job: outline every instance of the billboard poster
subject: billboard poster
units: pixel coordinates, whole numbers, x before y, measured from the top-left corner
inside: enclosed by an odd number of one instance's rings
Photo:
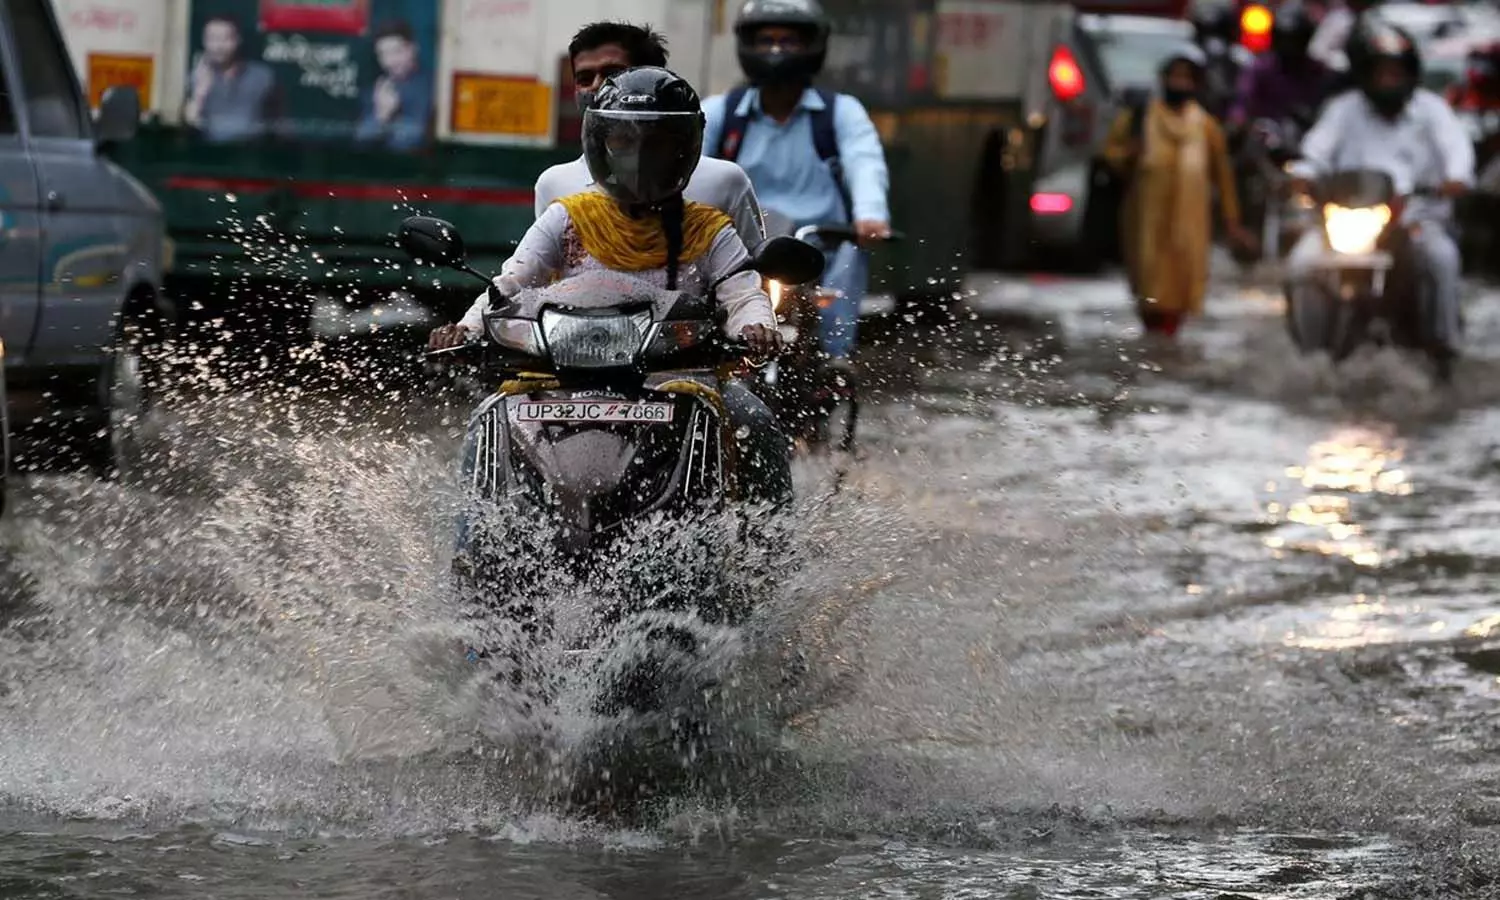
[[[445,51],[451,71],[449,129],[454,136],[477,142],[546,145],[553,140],[556,107],[553,86],[537,74],[552,69],[556,50],[548,46],[543,33],[544,0],[453,0],[447,6],[453,21]]]
[[[166,5],[162,3],[123,2],[119,0],[58,0],[57,11],[67,43],[92,107],[97,108],[105,90],[113,86],[132,86],[140,96],[143,110],[148,110],[157,95],[160,72],[160,55],[166,32]]]
[[[420,151],[431,143],[434,122],[439,4],[429,0],[192,0],[188,28],[190,48],[182,119],[206,142],[224,144],[270,139],[354,144],[359,147],[402,152]]]

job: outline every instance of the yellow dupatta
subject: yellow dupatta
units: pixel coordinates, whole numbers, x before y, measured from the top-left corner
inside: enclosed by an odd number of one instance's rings
[[[664,268],[667,263],[667,240],[659,218],[652,216],[633,218],[610,196],[596,191],[588,191],[564,197],[557,201],[567,210],[572,225],[586,252],[606,268],[614,271],[635,272]],[[726,227],[732,227],[732,221],[725,213],[711,206],[689,201],[684,203],[683,224],[683,245],[679,261],[686,264],[707,254],[718,234]]]

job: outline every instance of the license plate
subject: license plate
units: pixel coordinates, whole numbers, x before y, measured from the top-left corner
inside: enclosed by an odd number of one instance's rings
[[[516,419],[521,422],[544,423],[670,423],[673,419],[674,405],[669,403],[642,403],[618,401],[552,401],[548,402],[523,402],[516,405]]]
[[[1341,254],[1328,252],[1317,258],[1315,265],[1319,268],[1326,269],[1369,269],[1382,270],[1391,268],[1393,264],[1393,259],[1390,254],[1382,252],[1363,254]]]

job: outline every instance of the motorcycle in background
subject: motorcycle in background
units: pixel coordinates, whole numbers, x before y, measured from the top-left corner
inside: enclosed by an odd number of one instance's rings
[[[1252,123],[1243,146],[1241,166],[1246,225],[1259,232],[1262,262],[1284,258],[1304,232],[1318,224],[1316,211],[1304,195],[1288,195],[1286,167],[1299,157],[1300,142],[1311,124],[1311,117],[1300,112],[1283,120],[1259,119]],[[1255,260],[1240,260],[1248,265]]]
[[[1408,231],[1399,223],[1407,198],[1397,195],[1390,175],[1377,170],[1347,170],[1322,178],[1315,186],[1312,201],[1318,212],[1326,252],[1319,258],[1310,277],[1301,282],[1287,284],[1287,325],[1293,341],[1303,353],[1325,351],[1336,364],[1367,342],[1392,344],[1426,353],[1438,368],[1439,377],[1447,378],[1450,361],[1436,340],[1435,310],[1422,301],[1424,288],[1412,263]],[[1409,196],[1433,196],[1433,188],[1420,188]]]
[[[857,379],[849,367],[832,366],[821,342],[821,311],[838,297],[834,290],[814,282],[794,287],[769,279],[767,286],[787,350],[762,368],[757,389],[763,400],[772,408],[794,441],[815,451],[831,448],[847,452],[853,448],[859,409]],[[858,241],[856,232],[848,225],[817,225],[796,229],[791,219],[772,210],[765,211],[767,235],[793,236],[801,242],[831,249],[844,242]],[[888,240],[901,240],[903,236],[893,231]]]

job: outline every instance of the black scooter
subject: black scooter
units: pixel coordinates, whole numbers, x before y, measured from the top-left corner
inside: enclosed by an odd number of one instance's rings
[[[483,340],[427,354],[430,359],[468,358],[496,388],[473,414],[462,484],[468,499],[455,566],[461,605],[489,636],[471,657],[509,664],[512,683],[531,686],[548,678],[525,648],[552,629],[557,574],[589,588],[607,627],[628,619],[645,623],[648,650],[642,662],[607,688],[597,708],[600,713],[656,708],[661,660],[693,653],[694,633],[661,618],[733,623],[736,607],[720,589],[725,568],[710,545],[663,553],[676,539],[716,531],[713,519],[739,497],[734,438],[720,392],[722,370],[748,355],[746,346],[721,338],[712,287],[706,297],[665,290],[618,272],[587,273],[506,299],[468,263],[458,230],[443,220],[417,215],[403,222],[399,243],[415,261],[464,271],[485,283],[491,293]],[[797,285],[817,277],[825,264],[821,253],[805,243],[779,236],[760,245],[740,269]],[[597,634],[567,652],[598,658]],[[658,564],[639,575],[641,558]]]

